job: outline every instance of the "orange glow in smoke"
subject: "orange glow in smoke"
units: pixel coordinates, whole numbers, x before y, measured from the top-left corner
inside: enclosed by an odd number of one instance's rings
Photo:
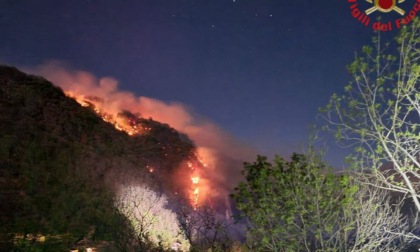
[[[197,209],[199,202],[199,186],[200,176],[199,176],[195,166],[191,163],[189,161],[188,166],[191,170],[191,186],[192,190],[191,197],[191,203],[195,210]]]
[[[113,125],[115,129],[126,133],[131,136],[146,133],[151,130],[151,128],[145,127],[141,127],[141,125],[135,123],[131,123],[124,119],[114,115],[108,112],[103,109],[103,102],[99,99],[92,98],[81,96],[71,92],[66,92],[66,95],[71,98],[78,102],[81,106],[86,107],[91,107],[104,121]],[[204,189],[202,183],[200,183],[201,179],[199,175],[199,171],[202,172],[202,168],[208,166],[197,154],[197,160],[193,163],[188,161],[187,165],[190,170],[190,176],[191,182],[190,189],[186,190],[190,199],[192,207],[196,210],[199,205],[199,203],[202,199]],[[156,170],[152,167],[147,166],[148,171],[152,173]]]
[[[192,204],[195,210],[197,209],[199,201],[199,185],[200,177],[197,175],[195,175],[191,177],[192,186],[193,190],[192,197]]]
[[[117,130],[122,131],[126,133],[131,136],[143,133],[150,130],[150,128],[145,128],[139,129],[137,125],[133,124],[122,119],[117,116],[113,116],[112,114],[107,112],[102,109],[102,102],[94,99],[90,99],[86,97],[82,96],[78,96],[71,92],[66,92],[67,96],[77,101],[81,106],[86,107],[91,107],[104,121],[109,123],[113,125]]]
[[[194,162],[188,162],[187,165],[190,170],[190,176],[191,184],[190,195],[191,205],[194,207],[195,211],[201,203],[202,204],[206,199],[206,194],[208,187],[206,187],[206,180],[203,179],[201,175],[206,173],[205,169],[207,166],[201,158],[199,154],[197,153],[196,152],[194,159],[193,157]]]
[[[192,182],[194,185],[198,184],[198,183],[200,179],[200,177],[196,176],[192,177],[191,178]]]

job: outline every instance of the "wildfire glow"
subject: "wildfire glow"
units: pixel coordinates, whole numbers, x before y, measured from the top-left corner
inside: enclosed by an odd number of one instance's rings
[[[194,199],[193,197],[194,201],[194,209],[196,210],[198,206],[199,193],[199,189],[198,187],[194,189],[193,193]]]
[[[198,206],[199,194],[199,186],[198,184],[200,180],[200,177],[197,175],[191,177],[191,181],[193,186],[192,200],[192,204],[195,210]]]
[[[128,122],[103,110],[101,104],[102,101],[98,99],[91,99],[87,97],[77,95],[71,92],[66,92],[67,96],[77,101],[81,106],[86,107],[92,107],[95,112],[105,121],[113,125],[117,130],[122,131],[130,135],[135,135],[143,133],[150,130],[150,128],[139,129],[137,125],[133,122]]]
[[[113,125],[115,129],[126,133],[131,136],[141,134],[151,130],[151,128],[147,127],[142,127],[138,124],[134,122],[127,121],[127,118],[123,119],[113,115],[104,110],[102,105],[103,101],[97,98],[92,98],[81,96],[69,91],[65,93],[68,97],[72,98],[78,102],[81,106],[86,107],[91,107],[104,121]],[[195,210],[199,206],[200,194],[200,181],[201,179],[198,172],[202,167],[207,167],[207,165],[197,154],[197,159],[194,163],[190,162],[186,163],[189,169],[190,167],[191,189],[187,190],[193,207]],[[147,166],[148,171],[153,174],[154,168]]]
[[[198,184],[198,183],[200,179],[200,177],[196,176],[191,178],[193,184]]]
[[[203,186],[201,182],[201,180],[200,173],[204,172],[203,168],[205,167],[204,163],[202,161],[198,156],[198,154],[196,154],[197,156],[194,163],[193,162],[189,162],[187,163],[188,169],[189,167],[191,171],[190,175],[191,183],[191,197],[190,195],[191,200],[191,204],[194,208],[196,210],[200,203],[200,200],[202,203],[202,199],[200,199],[201,194],[203,194],[202,190],[200,190]]]

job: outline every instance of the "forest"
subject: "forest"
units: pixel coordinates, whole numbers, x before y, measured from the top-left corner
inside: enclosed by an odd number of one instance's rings
[[[242,169],[243,179],[230,194],[229,203],[197,203],[199,178],[192,175],[195,168],[205,169],[193,141],[167,124],[126,111],[120,111],[116,119],[95,107],[94,100],[79,102],[42,77],[26,74],[13,67],[0,65],[0,251],[416,251],[420,246],[420,224],[418,217],[420,210],[420,89],[420,23],[417,19],[411,26],[404,27],[393,41],[384,41],[378,32],[374,37],[371,44],[362,48],[348,68],[352,78],[342,94],[334,94],[319,111],[321,131],[308,132],[308,142],[305,149],[288,157],[277,156],[272,160],[264,156],[257,156],[253,162],[245,162]],[[323,150],[317,147],[318,136],[326,133],[334,136],[339,143],[353,150],[347,159],[348,169],[338,171],[325,162]]]

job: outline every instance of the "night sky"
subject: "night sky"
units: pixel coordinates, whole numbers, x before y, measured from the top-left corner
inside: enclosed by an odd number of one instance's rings
[[[238,139],[258,149],[259,153],[267,155],[279,154],[286,155],[298,150],[298,146],[306,141],[308,133],[308,125],[314,123],[318,107],[325,105],[333,92],[341,92],[350,79],[345,68],[352,60],[356,51],[369,42],[373,32],[351,16],[349,4],[346,0],[311,1],[307,0],[140,0],[133,1],[89,0],[60,1],[53,0],[1,0],[0,5],[0,63],[17,66],[35,66],[50,60],[60,60],[73,68],[90,72],[98,76],[111,76],[119,80],[120,89],[169,102],[174,101],[183,103],[197,114],[212,121]],[[329,159],[336,165],[341,164],[339,152],[331,142]],[[360,4],[368,4],[360,0]]]

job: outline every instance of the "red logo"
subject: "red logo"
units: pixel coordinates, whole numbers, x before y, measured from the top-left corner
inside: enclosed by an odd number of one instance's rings
[[[379,11],[385,13],[393,11],[395,11],[401,15],[405,15],[405,11],[397,6],[396,5],[396,0],[373,0],[375,1],[370,0],[366,0],[367,2],[372,3],[375,5],[364,12],[368,15],[378,10]],[[404,2],[406,0],[399,0],[398,2],[399,4]]]
[[[397,29],[401,28],[404,25],[408,25],[417,15],[420,10],[420,0],[416,0],[413,5],[401,4],[407,1],[405,0],[365,0],[366,2],[362,0],[347,0],[350,4],[351,15],[366,27],[370,26],[373,30],[387,31],[391,31],[396,28]],[[377,21],[371,24],[371,16],[377,12],[384,13],[382,14],[386,15],[393,12],[397,13],[402,17],[397,19],[382,21]],[[362,1],[360,5],[358,1]],[[406,2],[412,2],[412,0]]]

